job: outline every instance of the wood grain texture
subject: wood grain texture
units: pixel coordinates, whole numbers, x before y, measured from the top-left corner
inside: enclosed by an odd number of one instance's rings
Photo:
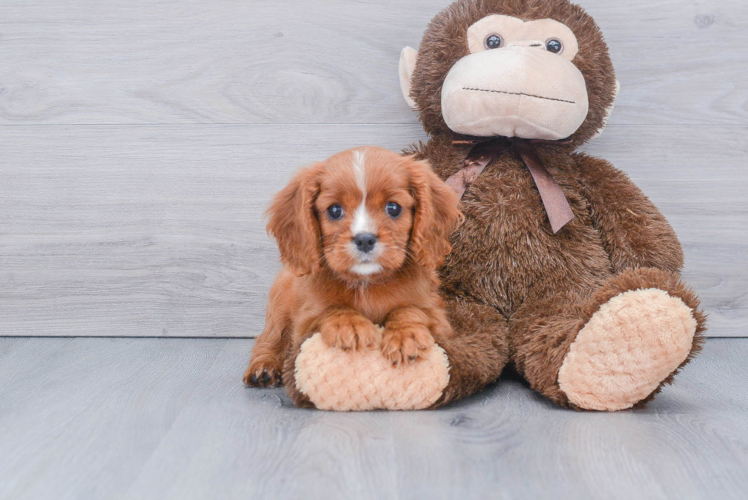
[[[241,337],[257,335],[262,329],[267,292],[279,268],[276,245],[264,232],[263,213],[272,195],[282,187],[298,167],[354,145],[373,143],[397,150],[424,134],[417,125],[378,126],[372,125],[195,125],[187,126],[9,126],[0,137],[0,250],[0,335],[187,336]],[[686,251],[686,278],[695,286],[710,314],[710,334],[721,336],[746,335],[748,300],[744,288],[748,278],[748,232],[746,225],[748,179],[743,174],[746,130],[739,127],[637,127],[612,125],[589,150],[628,172],[669,218],[680,235]]]
[[[278,268],[276,246],[265,236],[261,214],[272,194],[282,187],[296,168],[352,146],[370,143],[398,150],[425,135],[401,97],[396,68],[402,46],[417,45],[427,22],[450,0],[289,2],[229,0],[209,2],[122,0],[74,0],[69,2],[4,0],[0,26],[0,335],[129,336],[254,336],[262,329],[266,293]],[[743,75],[748,59],[748,11],[741,0],[662,0],[654,10],[646,0],[623,2],[588,0],[582,3],[605,31],[622,88],[609,130],[587,149],[629,172],[667,215],[686,247],[686,278],[696,287],[710,315],[710,335],[745,336],[748,325],[748,282],[745,157],[748,152],[748,81]]]
[[[507,378],[475,396],[436,411],[345,414],[295,409],[281,389],[247,389],[239,383],[252,341],[215,339],[3,339],[0,347],[0,499],[96,499],[299,498],[322,499],[353,498],[624,498],[743,499],[748,488],[748,400],[746,396],[748,339],[710,339],[703,353],[682,372],[674,386],[666,388],[646,409],[609,414],[563,410],[548,403],[515,379]]]
[[[265,233],[263,213],[272,195],[282,188],[297,168],[356,144],[372,142],[400,150],[420,131],[417,126],[398,126],[394,131],[370,126],[298,126],[258,125],[251,126],[49,127],[7,127],[0,139],[0,214],[0,335],[211,336],[255,336],[262,330],[266,295],[279,267],[276,246]]]
[[[0,124],[67,123],[412,123],[413,116],[400,95],[396,66],[402,46],[418,46],[425,25],[450,0],[307,1],[229,0],[218,2],[201,2],[130,0],[93,0],[51,1],[4,0],[0,28]],[[621,2],[589,0],[579,2],[594,16],[605,33],[622,87],[615,118],[619,124],[745,124],[748,117],[748,84],[744,70],[748,62],[748,13],[743,0],[704,0],[697,3],[680,0],[660,0],[654,8],[648,0]]]

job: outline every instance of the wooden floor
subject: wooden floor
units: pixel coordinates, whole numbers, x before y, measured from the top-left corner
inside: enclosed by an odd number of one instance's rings
[[[0,338],[0,499],[228,499],[505,498],[661,498],[748,499],[748,339],[710,339],[703,353],[647,409],[614,413],[579,413],[554,407],[514,379],[507,379],[471,398],[437,411],[343,414],[296,409],[281,389],[248,389],[239,382],[253,340],[218,339]]]

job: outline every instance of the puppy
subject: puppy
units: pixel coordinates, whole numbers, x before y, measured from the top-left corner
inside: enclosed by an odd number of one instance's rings
[[[341,152],[323,162],[301,170],[275,198],[269,209],[268,232],[277,239],[284,267],[270,290],[265,329],[256,341],[243,381],[250,386],[280,385],[284,359],[291,345],[318,331],[327,345],[345,350],[378,349],[394,364],[415,362],[436,340],[452,333],[438,290],[437,268],[451,249],[448,238],[462,217],[455,193],[434,174],[428,164],[377,147],[364,147]]]

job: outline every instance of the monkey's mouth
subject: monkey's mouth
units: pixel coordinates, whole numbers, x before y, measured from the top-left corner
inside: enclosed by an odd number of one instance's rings
[[[497,90],[489,89],[485,89],[470,87],[462,87],[463,90],[483,92],[496,93],[509,95],[513,95],[529,97],[533,98],[553,101],[566,103],[573,104],[577,103],[574,101],[567,100],[556,98],[541,96],[520,92],[513,92]]]

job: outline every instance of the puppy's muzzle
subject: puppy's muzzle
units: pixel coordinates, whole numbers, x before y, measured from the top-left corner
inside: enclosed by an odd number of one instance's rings
[[[374,248],[377,242],[377,238],[375,234],[371,233],[361,233],[354,236],[353,241],[358,251],[365,254],[371,252]]]

